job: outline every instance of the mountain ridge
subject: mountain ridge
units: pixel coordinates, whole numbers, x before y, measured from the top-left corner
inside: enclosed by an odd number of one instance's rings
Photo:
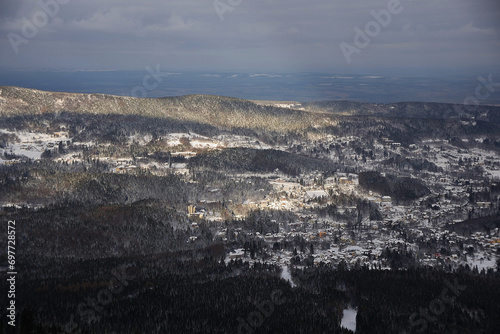
[[[0,116],[11,116],[34,115],[48,113],[71,112],[83,114],[110,114],[135,115],[158,118],[168,118],[183,121],[193,121],[229,129],[245,126],[251,128],[264,128],[270,130],[279,129],[279,124],[289,130],[295,130],[321,123],[308,117],[300,111],[281,108],[260,106],[250,101],[236,98],[211,95],[188,95],[176,97],[152,98],[139,98],[99,94],[64,93],[52,92],[9,86],[1,86],[0,91]]]
[[[137,115],[147,117],[172,119],[177,121],[196,122],[230,130],[236,128],[262,129],[275,132],[302,131],[313,128],[323,128],[337,125],[340,118],[347,116],[368,117],[432,119],[442,120],[455,118],[500,123],[500,107],[490,106],[470,106],[455,104],[428,102],[402,102],[386,104],[346,101],[295,102],[246,100],[239,98],[215,95],[192,94],[172,97],[150,98],[139,98],[95,93],[89,94],[62,92],[53,92],[13,86],[0,86],[0,115],[4,117],[66,112],[85,114],[104,115],[108,114]]]

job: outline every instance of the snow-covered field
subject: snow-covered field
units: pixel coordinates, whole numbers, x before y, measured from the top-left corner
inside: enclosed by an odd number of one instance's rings
[[[58,132],[54,134],[38,133],[21,131],[17,132],[1,129],[0,133],[3,134],[13,135],[17,137],[16,143],[11,143],[6,149],[0,150],[0,154],[4,155],[4,152],[21,156],[25,156],[31,159],[40,159],[42,154],[46,150],[44,149],[55,147],[60,141],[65,142],[71,139],[67,132]],[[5,160],[1,159],[0,163]]]
[[[173,146],[181,145],[181,139],[185,139],[189,140],[190,145],[194,148],[216,148],[222,144],[217,140],[204,136],[194,133],[171,133],[164,137],[167,141],[168,145]]]
[[[483,253],[477,253],[473,256],[468,256],[467,261],[467,263],[471,269],[477,266],[479,273],[482,269],[487,270],[491,268],[494,269],[496,268],[496,257],[490,257],[490,259],[489,260],[487,255]]]
[[[500,157],[497,152],[477,148],[473,148],[465,150],[454,146],[452,146],[443,141],[434,141],[429,140],[423,141],[432,148],[435,154],[435,158],[430,160],[440,167],[444,169],[450,168],[450,164],[456,164],[459,160],[466,161],[473,159],[476,159],[475,163],[479,164],[485,169],[486,173],[490,175],[492,179],[496,179],[500,178],[500,170],[496,170],[484,165],[484,161],[487,160],[498,163],[500,161]]]

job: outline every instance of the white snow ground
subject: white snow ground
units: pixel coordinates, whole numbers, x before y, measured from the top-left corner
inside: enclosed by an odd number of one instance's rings
[[[341,323],[341,327],[348,329],[354,332],[356,331],[356,322],[357,310],[351,307],[348,308],[343,310],[343,317]]]

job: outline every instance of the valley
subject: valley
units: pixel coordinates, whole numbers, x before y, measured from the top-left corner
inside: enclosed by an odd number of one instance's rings
[[[68,268],[78,268],[74,276],[98,282],[104,272],[84,274],[90,263],[122,263],[137,275],[155,286],[166,276],[195,271],[207,280],[211,270],[220,274],[219,279],[243,279],[252,272],[262,279],[268,276],[283,289],[311,293],[314,289],[303,276],[325,271],[335,275],[389,272],[396,276],[402,273],[437,271],[442,275],[462,273],[472,281],[497,278],[500,259],[500,108],[483,106],[471,111],[460,105],[415,103],[383,104],[353,103],[344,101],[315,103],[256,101],[202,95],[152,99],[140,99],[102,95],[45,92],[14,87],[0,87],[0,218],[18,222],[18,261],[24,264],[28,283],[52,278],[62,284]],[[332,314],[339,318],[323,328],[340,328],[340,316],[348,301],[364,305],[352,286],[346,290],[337,289],[343,300]],[[396,308],[400,324],[408,323],[408,315]],[[100,322],[87,321],[89,333]],[[136,286],[142,299],[145,287]],[[358,314],[371,314],[360,306]],[[63,325],[62,318],[53,323]]]

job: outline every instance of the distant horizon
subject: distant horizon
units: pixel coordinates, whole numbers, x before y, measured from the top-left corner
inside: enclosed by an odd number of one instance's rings
[[[123,96],[160,98],[198,94],[226,96],[251,100],[290,101],[304,102],[321,101],[347,101],[373,103],[419,102],[438,103],[467,104],[472,96],[473,100],[477,89],[490,76],[495,88],[499,81],[493,73],[480,73],[477,77],[463,73],[453,73],[446,75],[435,72],[433,76],[409,72],[398,74],[384,72],[360,74],[315,72],[298,72],[294,73],[278,72],[195,71],[186,71],[164,68],[160,64],[143,70],[117,70],[113,69],[103,70],[72,69],[63,70],[37,69],[0,69],[0,86],[13,86],[50,91],[77,93],[96,93]],[[480,105],[500,106],[500,86],[485,98],[477,99]],[[481,87],[481,91],[486,91],[487,87]]]

